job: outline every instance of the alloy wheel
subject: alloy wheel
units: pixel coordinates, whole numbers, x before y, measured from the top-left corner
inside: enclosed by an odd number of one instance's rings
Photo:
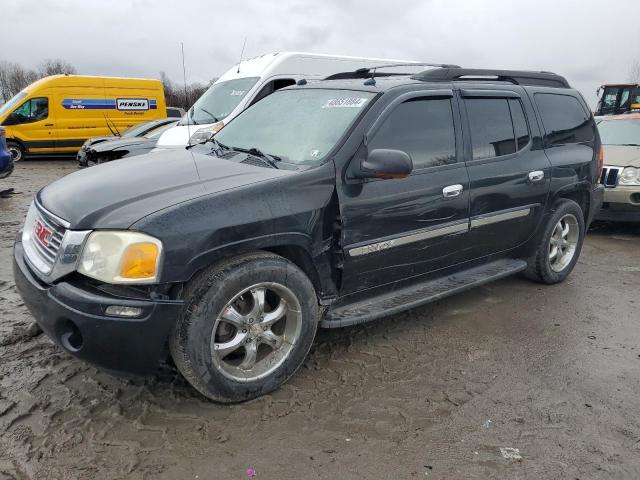
[[[549,261],[551,269],[555,272],[561,272],[570,264],[574,257],[576,252],[580,235],[578,219],[572,214],[565,214],[558,222],[554,228],[549,243]]]
[[[254,285],[236,294],[225,306],[216,318],[211,339],[211,353],[214,365],[227,377],[240,382],[254,381],[270,375],[287,359],[300,335],[302,328],[302,315],[300,303],[294,293],[284,285],[269,282]]]

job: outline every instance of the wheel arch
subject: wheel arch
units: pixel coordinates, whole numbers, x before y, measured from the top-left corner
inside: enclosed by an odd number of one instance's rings
[[[320,300],[335,297],[336,288],[329,276],[323,276],[319,273],[330,267],[328,258],[322,254],[314,256],[310,238],[304,234],[289,233],[277,236],[270,236],[266,238],[260,238],[248,239],[240,243],[226,245],[198,256],[189,263],[189,272],[187,281],[189,281],[200,272],[216,264],[229,258],[253,252],[263,251],[278,255],[293,263],[305,273],[312,283]]]
[[[577,203],[581,208],[583,212],[585,224],[587,224],[591,207],[590,202],[590,184],[586,182],[581,182],[564,186],[564,187],[555,192],[555,194],[551,200],[551,206],[559,199],[568,199]]]
[[[16,137],[7,137],[6,140],[7,143],[13,143],[17,144],[22,148],[25,153],[26,154],[28,150],[24,142],[20,139]]]

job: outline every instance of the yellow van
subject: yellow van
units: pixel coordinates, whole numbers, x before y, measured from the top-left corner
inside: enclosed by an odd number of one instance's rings
[[[54,75],[36,81],[15,96],[0,108],[0,123],[6,130],[7,146],[15,162],[27,156],[42,155],[74,155],[87,138],[113,134],[139,123],[167,116],[163,85],[159,80],[145,79],[100,77],[69,75]]]

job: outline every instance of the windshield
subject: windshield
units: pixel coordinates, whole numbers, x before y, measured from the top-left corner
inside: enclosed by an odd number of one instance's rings
[[[255,148],[264,153],[280,157],[283,161],[300,164],[317,164],[328,154],[375,94],[361,91],[309,89],[278,90],[246,110],[215,135],[216,140],[226,146],[247,149]]]
[[[248,77],[215,83],[198,99],[190,110],[185,115],[179,124],[184,125],[188,123],[193,125],[214,123],[225,118],[233,111],[259,79],[259,77]]]
[[[27,92],[22,91],[13,97],[6,103],[0,107],[0,116],[2,116],[13,109],[13,107],[27,96]]]
[[[606,120],[602,121],[598,124],[598,128],[601,138],[603,144],[608,145],[640,145],[640,119],[636,119],[632,120]]]

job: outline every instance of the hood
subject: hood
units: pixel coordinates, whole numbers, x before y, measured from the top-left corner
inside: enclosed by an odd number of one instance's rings
[[[121,137],[110,135],[112,136],[103,136],[93,137],[89,139],[86,143],[86,146],[92,146],[96,144],[102,143],[106,141],[110,141],[113,140],[118,139]]]
[[[184,146],[188,145],[189,139],[198,129],[209,128],[213,126],[213,124],[199,124],[197,125],[177,125],[168,129],[162,133],[158,139],[157,146],[160,147],[167,147]]]
[[[140,219],[154,212],[195,198],[295,174],[293,171],[255,166],[222,159],[211,155],[181,149],[152,153],[102,164],[75,172],[47,186],[38,193],[38,200],[44,208],[70,223],[72,229],[81,230],[100,228],[127,228]]]
[[[640,147],[636,146],[603,145],[604,151],[604,165],[616,166],[620,166],[624,167],[629,166],[640,168]]]
[[[142,137],[134,137],[132,138],[119,138],[109,141],[104,141],[97,144],[91,145],[88,148],[88,150],[92,150],[96,152],[102,152],[115,150],[148,143],[155,145],[156,139],[150,139]]]

